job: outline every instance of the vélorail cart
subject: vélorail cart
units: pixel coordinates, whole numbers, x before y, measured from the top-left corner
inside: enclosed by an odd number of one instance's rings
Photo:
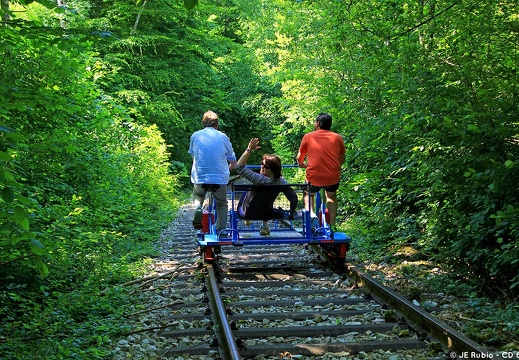
[[[283,189],[289,186],[297,193],[299,198],[302,199],[303,191],[309,191],[310,184],[270,185],[236,184],[232,182],[229,186],[230,203],[229,219],[227,228],[217,232],[215,227],[216,217],[215,205],[210,192],[203,218],[203,228],[197,232],[197,239],[204,262],[212,262],[216,260],[216,255],[222,252],[222,247],[227,246],[265,245],[272,244],[306,244],[319,246],[332,258],[339,262],[344,262],[351,240],[344,232],[334,232],[328,224],[325,200],[321,202],[322,196],[320,192],[315,194],[315,212],[317,219],[311,217],[311,210],[303,207],[296,211],[295,219],[280,219],[270,220],[270,235],[260,235],[261,219],[251,221],[240,218],[238,208],[239,200],[247,190],[259,193],[255,196],[261,196],[261,192],[276,190],[281,192],[276,202],[284,197],[282,193]],[[279,206],[275,203],[275,208]],[[283,209],[287,208],[279,205]]]

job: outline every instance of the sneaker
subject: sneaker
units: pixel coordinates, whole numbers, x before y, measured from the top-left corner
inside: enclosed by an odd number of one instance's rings
[[[259,230],[261,231],[259,232],[261,236],[266,236],[270,235],[270,230],[267,228],[263,227]]]
[[[203,215],[203,211],[201,207],[199,206],[198,206],[195,211],[195,212],[192,224],[195,229],[199,230],[203,228],[202,219]]]

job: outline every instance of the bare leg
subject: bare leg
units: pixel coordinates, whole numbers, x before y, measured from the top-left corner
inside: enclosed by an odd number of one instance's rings
[[[311,218],[312,217],[316,217],[314,210],[314,198],[313,194],[309,194],[306,190],[304,193],[304,205],[306,210],[310,209]]]
[[[336,192],[330,192],[326,191],[327,205],[328,212],[329,216],[329,220],[330,226],[335,226],[337,212],[338,206],[337,200],[337,196]]]

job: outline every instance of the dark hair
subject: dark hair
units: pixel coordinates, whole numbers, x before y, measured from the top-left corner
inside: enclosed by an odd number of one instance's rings
[[[326,130],[330,130],[331,128],[332,122],[332,118],[330,114],[325,113],[321,113],[317,116],[316,121],[320,123],[319,124],[320,129]]]
[[[271,169],[274,178],[278,178],[281,177],[281,168],[282,170],[281,163],[281,159],[276,155],[272,155],[266,154],[264,155],[263,156],[263,162]]]

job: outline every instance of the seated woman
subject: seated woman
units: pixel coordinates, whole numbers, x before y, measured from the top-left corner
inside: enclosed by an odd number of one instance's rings
[[[244,219],[255,220],[263,220],[263,225],[260,231],[260,235],[269,235],[270,231],[268,225],[268,219],[279,219],[284,217],[284,212],[272,208],[275,200],[281,191],[280,189],[272,190],[258,192],[256,191],[248,191],[240,200],[238,207],[238,214]],[[260,173],[257,173],[245,167],[248,158],[251,152],[260,148],[258,138],[251,139],[247,148],[237,162],[236,170],[241,176],[256,185],[288,185],[288,182],[282,177],[281,172],[282,167],[280,158],[275,155],[264,154],[261,164]],[[290,212],[289,219],[293,219],[298,200],[297,195],[293,189],[287,187],[283,192],[290,203]]]

